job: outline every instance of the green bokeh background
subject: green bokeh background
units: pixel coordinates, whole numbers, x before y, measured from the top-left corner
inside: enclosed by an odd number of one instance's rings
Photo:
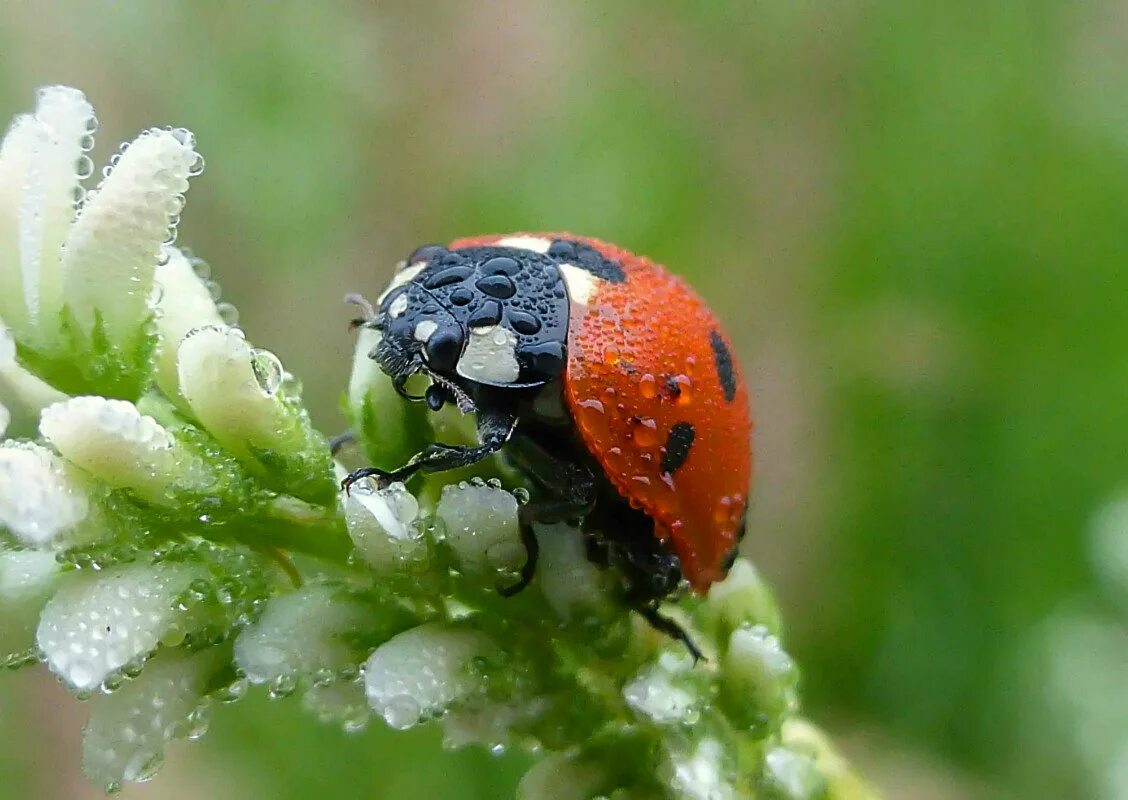
[[[563,228],[612,240],[685,273],[728,322],[754,393],[758,472],[747,552],[779,587],[791,649],[803,666],[806,707],[892,798],[1085,797],[1104,781],[1068,744],[1076,718],[1030,711],[1048,705],[1027,647],[1045,619],[1064,604],[1098,605],[1085,536],[1091,519],[1128,478],[1128,10],[1115,0],[1069,2],[744,1],[261,3],[26,3],[9,0],[0,15],[0,118],[31,107],[36,85],[61,81],[84,89],[102,118],[96,162],[144,126],[174,124],[195,130],[209,168],[191,189],[179,239],[208,260],[249,336],[302,377],[315,417],[326,431],[342,426],[335,404],[348,372],[347,291],[377,292],[395,263],[419,243],[490,231]],[[296,703],[255,699],[220,710],[203,742],[174,748],[169,769],[128,798],[489,798],[510,796],[524,761],[475,751],[440,755],[437,732],[347,734],[316,724]],[[81,709],[44,675],[25,673],[0,681],[0,797],[97,797],[77,773]]]

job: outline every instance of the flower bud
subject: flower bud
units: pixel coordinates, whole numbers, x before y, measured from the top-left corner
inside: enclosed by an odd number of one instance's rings
[[[96,191],[89,195],[67,237],[63,261],[66,301],[82,327],[88,331],[99,317],[111,342],[123,344],[145,319],[155,270],[162,244],[171,238],[181,210],[189,176],[196,173],[200,161],[192,134],[182,129],[153,129],[144,132],[121,154],[120,159]]]
[[[280,484],[282,488],[304,499],[330,502],[337,496],[337,487],[331,472],[328,444],[311,426],[301,407],[288,401],[280,391],[284,372],[278,359],[267,351],[252,349],[237,329],[205,326],[194,330],[181,341],[178,350],[178,372],[181,391],[192,411],[208,431],[230,452],[256,474]]]
[[[206,574],[202,566],[183,563],[138,564],[110,568],[97,574],[77,573],[68,576],[42,613],[37,633],[37,642],[53,672],[77,691],[91,691],[124,667],[145,657],[154,650],[172,626],[195,627],[200,621],[189,622],[183,611],[176,610],[176,600],[192,582]]]
[[[0,528],[6,529],[23,545],[35,548],[59,547],[93,541],[101,532],[94,518],[85,488],[67,466],[50,451],[37,445],[8,442],[0,447]]]
[[[73,398],[44,409],[40,423],[40,432],[64,457],[111,487],[130,489],[140,496],[156,504],[167,505],[175,501],[173,487],[198,487],[204,480],[202,463],[151,417],[142,415],[132,403],[91,396]]]
[[[156,322],[159,340],[156,369],[156,382],[167,397],[181,400],[177,367],[177,349],[184,336],[193,329],[205,326],[220,326],[224,324],[210,291],[193,269],[192,264],[182,251],[167,245],[164,249],[165,260],[155,268],[154,281],[160,292],[156,305]]]
[[[406,729],[442,713],[451,706],[481,693],[484,688],[484,677],[473,673],[469,666],[475,657],[492,651],[495,647],[485,635],[475,631],[452,628],[433,622],[401,633],[379,647],[368,660],[365,667],[365,688],[369,704],[392,728]]]

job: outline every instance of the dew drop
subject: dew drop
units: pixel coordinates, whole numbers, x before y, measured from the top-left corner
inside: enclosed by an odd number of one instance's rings
[[[125,764],[122,774],[125,780],[131,782],[144,782],[153,778],[163,763],[163,757],[159,752],[149,751],[144,751],[138,753]]]
[[[262,349],[253,349],[252,354],[252,369],[262,391],[268,396],[275,395],[282,383],[284,370],[278,358],[272,352]]]
[[[288,697],[294,693],[297,687],[297,680],[295,675],[288,673],[280,675],[271,682],[268,687],[268,695],[270,699],[274,700]]]
[[[237,325],[239,321],[239,313],[236,307],[232,304],[228,302],[219,302],[216,307],[217,312],[223,322],[227,325],[232,327]]]
[[[422,714],[421,708],[415,699],[407,695],[400,695],[389,699],[385,704],[382,713],[383,718],[389,727],[398,730],[406,730],[419,722]]]
[[[88,178],[93,174],[94,168],[93,162],[88,155],[82,155],[77,159],[76,166],[76,177],[81,180]]]
[[[197,257],[192,257],[190,260],[190,264],[193,271],[201,280],[207,280],[211,274],[211,269],[209,264],[205,261]]]

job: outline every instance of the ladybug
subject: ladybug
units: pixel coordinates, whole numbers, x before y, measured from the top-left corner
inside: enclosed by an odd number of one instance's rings
[[[342,487],[374,475],[380,487],[416,474],[468,466],[500,451],[533,478],[543,491],[520,512],[527,559],[518,584],[498,590],[507,596],[523,589],[535,575],[538,545],[530,523],[585,519],[589,553],[599,564],[616,566],[622,576],[626,601],[655,627],[683,641],[696,658],[701,655],[686,633],[658,611],[659,603],[685,580],[699,594],[727,574],[742,536],[751,474],[751,420],[747,391],[729,342],[713,313],[684,281],[652,262],[606,242],[559,232],[483,236],[417,248],[402,264],[374,307],[355,294],[348,298],[365,311],[355,323],[381,332],[371,353],[401,395],[438,410],[448,403],[476,416],[479,445],[466,447],[434,443],[390,473],[370,466],[350,473]],[[431,379],[423,397],[408,396],[405,381],[418,373]]]

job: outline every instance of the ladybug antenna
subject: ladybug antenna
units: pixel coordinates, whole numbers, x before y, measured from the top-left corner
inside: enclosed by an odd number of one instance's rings
[[[424,371],[433,382],[447,391],[453,399],[455,404],[463,414],[473,413],[477,411],[477,407],[469,395],[462,388],[452,381],[431,370],[428,369]]]
[[[383,318],[377,314],[371,303],[361,295],[357,293],[350,293],[345,296],[344,301],[356,306],[360,309],[362,316],[351,320],[350,325],[350,330],[353,330],[364,325],[370,325],[373,327],[382,327]]]

